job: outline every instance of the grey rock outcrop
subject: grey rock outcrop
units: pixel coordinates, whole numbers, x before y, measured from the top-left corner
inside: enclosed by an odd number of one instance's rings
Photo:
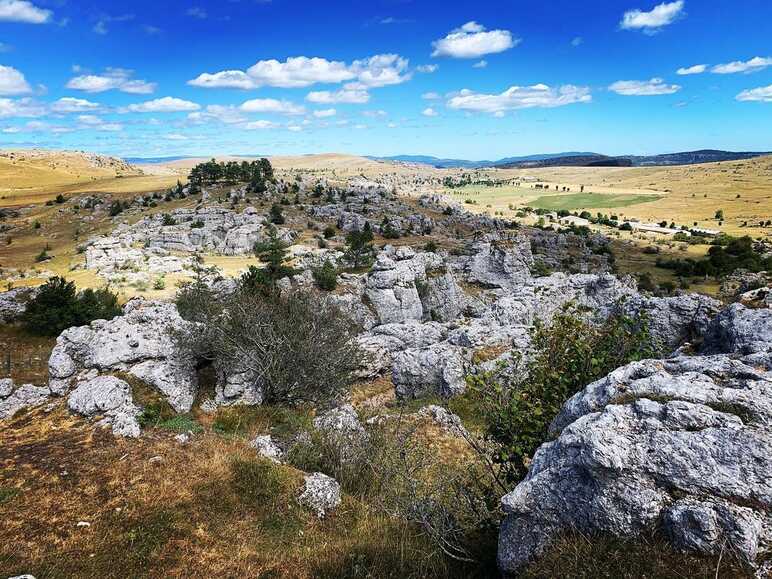
[[[772,347],[772,309],[751,309],[739,304],[732,304],[713,319],[706,331],[702,348],[702,353],[739,352],[745,354],[768,352]]]
[[[551,426],[553,441],[543,444],[535,454],[526,479],[501,500],[507,514],[499,539],[499,566],[506,574],[515,572],[546,548],[559,533],[572,529],[631,537],[663,527],[676,547],[717,554],[726,546],[750,562],[772,550],[772,343],[759,343],[767,314],[762,310],[743,311],[734,305],[719,316],[706,346],[725,353],[634,362],[591,384],[569,400]],[[756,335],[744,330],[753,326]]]
[[[275,443],[270,435],[258,435],[250,442],[250,446],[256,450],[259,455],[272,461],[277,463],[281,463],[284,454],[281,448]]]
[[[48,400],[50,393],[47,388],[35,386],[31,384],[27,384],[16,387],[12,379],[8,378],[6,379],[0,379],[0,420],[12,418],[16,413],[23,409],[39,405]]]
[[[190,354],[178,350],[169,331],[187,324],[179,315],[174,304],[133,299],[125,305],[123,315],[110,320],[96,320],[88,326],[70,328],[60,335],[49,359],[50,389],[53,394],[65,395],[75,383],[94,373],[108,375],[117,372],[125,372],[139,379],[163,393],[173,408],[179,412],[187,412],[192,406],[197,384],[196,362]]]
[[[98,376],[92,379],[80,382],[70,394],[68,400],[68,405],[71,410],[85,416],[104,416],[99,425],[111,427],[114,434],[118,436],[137,438],[140,434],[140,426],[137,420],[142,410],[133,403],[131,387],[124,381],[112,376]]]
[[[19,319],[25,312],[28,304],[37,294],[39,290],[37,288],[19,287],[8,291],[0,292],[0,323],[5,324],[11,323]]]
[[[341,491],[339,483],[334,479],[321,473],[313,473],[304,477],[304,485],[302,493],[298,496],[298,502],[302,505],[314,511],[319,518],[323,518],[327,514],[337,508],[341,502]]]

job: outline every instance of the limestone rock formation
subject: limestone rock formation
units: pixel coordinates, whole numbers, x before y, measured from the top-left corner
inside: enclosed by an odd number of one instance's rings
[[[48,400],[50,394],[48,389],[44,387],[40,387],[29,384],[21,385],[17,387],[12,379],[8,378],[4,379],[0,379],[0,420],[12,418],[16,413],[23,409],[41,404]]]
[[[11,323],[17,320],[23,315],[26,310],[27,304],[37,295],[38,291],[36,288],[21,287],[1,292],[0,293],[0,323],[5,324]]]
[[[316,513],[319,518],[323,518],[328,513],[332,511],[340,505],[341,501],[341,489],[339,483],[334,479],[321,473],[313,473],[304,477],[304,485],[302,493],[298,496],[298,502]]]
[[[110,320],[96,320],[88,326],[70,328],[60,335],[49,359],[50,389],[53,394],[64,395],[86,375],[110,375],[116,372],[125,372],[158,389],[168,400],[171,406],[180,413],[189,411],[193,403],[197,383],[196,362],[189,352],[178,351],[169,330],[183,327],[186,323],[179,315],[173,304],[135,299],[126,304],[123,315]]]
[[[536,453],[526,479],[501,500],[507,516],[500,533],[498,562],[504,573],[514,573],[546,547],[559,533],[572,529],[631,537],[663,527],[676,547],[717,554],[724,548],[731,548],[750,562],[772,550],[772,349],[768,311],[733,306],[717,316],[705,344],[707,351],[723,353],[634,362],[589,385],[567,402],[550,428],[555,439],[542,445]]]
[[[133,403],[131,387],[124,381],[112,376],[98,376],[92,379],[79,382],[68,398],[68,406],[73,411],[86,416],[104,416],[99,424],[111,427],[114,434],[120,436],[137,438],[140,434],[140,426],[137,420],[142,410]]]

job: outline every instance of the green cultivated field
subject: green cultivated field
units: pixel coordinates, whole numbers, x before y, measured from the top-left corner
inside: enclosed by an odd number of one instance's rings
[[[537,209],[559,210],[563,209],[569,210],[625,207],[659,200],[661,197],[657,195],[615,194],[571,193],[573,194],[541,196],[528,204]]]

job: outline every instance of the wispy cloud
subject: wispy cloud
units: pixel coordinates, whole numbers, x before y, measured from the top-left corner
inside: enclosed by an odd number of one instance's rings
[[[772,103],[772,85],[746,90],[743,91],[736,96],[736,100],[747,102],[759,102]]]
[[[130,78],[133,76],[133,71],[125,69],[115,68],[109,68],[101,74],[83,74],[70,79],[66,85],[66,88],[91,93],[98,93],[115,90],[130,94],[149,94],[155,91],[157,85],[148,81]]]
[[[721,74],[748,73],[756,72],[764,69],[772,65],[772,57],[758,57],[758,56],[745,61],[735,61],[728,63],[716,65],[711,70],[712,73]]]
[[[652,96],[674,94],[680,90],[681,86],[674,84],[666,84],[662,78],[653,78],[649,80],[626,80],[618,81],[609,86],[609,90],[623,96]]]
[[[494,114],[518,109],[531,108],[551,108],[564,106],[577,103],[589,103],[592,99],[589,88],[572,85],[565,85],[558,87],[552,87],[542,84],[530,86],[513,86],[499,94],[491,94],[477,93],[470,90],[464,90],[449,99],[447,104],[449,108],[474,112],[482,112]]]

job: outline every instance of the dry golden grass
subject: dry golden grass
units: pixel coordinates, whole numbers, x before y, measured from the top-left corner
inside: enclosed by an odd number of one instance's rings
[[[772,228],[758,226],[759,221],[772,219],[772,157],[760,157],[755,159],[674,167],[638,167],[634,168],[590,167],[560,167],[536,169],[482,171],[482,175],[500,179],[514,179],[525,176],[540,179],[549,189],[536,189],[533,183],[523,183],[521,187],[489,188],[470,188],[478,193],[469,196],[478,203],[466,206],[469,210],[492,213],[498,211],[509,217],[515,215],[508,205],[524,206],[545,195],[564,195],[562,187],[569,187],[572,194],[579,194],[581,185],[585,185],[585,195],[590,192],[598,194],[661,195],[657,200],[623,207],[593,207],[590,211],[616,214],[623,218],[655,222],[664,220],[682,225],[716,229],[735,235],[770,236]],[[725,221],[720,227],[714,216],[718,209],[724,210]],[[464,201],[465,189],[455,190],[455,198]],[[748,227],[742,226],[748,220]]]

